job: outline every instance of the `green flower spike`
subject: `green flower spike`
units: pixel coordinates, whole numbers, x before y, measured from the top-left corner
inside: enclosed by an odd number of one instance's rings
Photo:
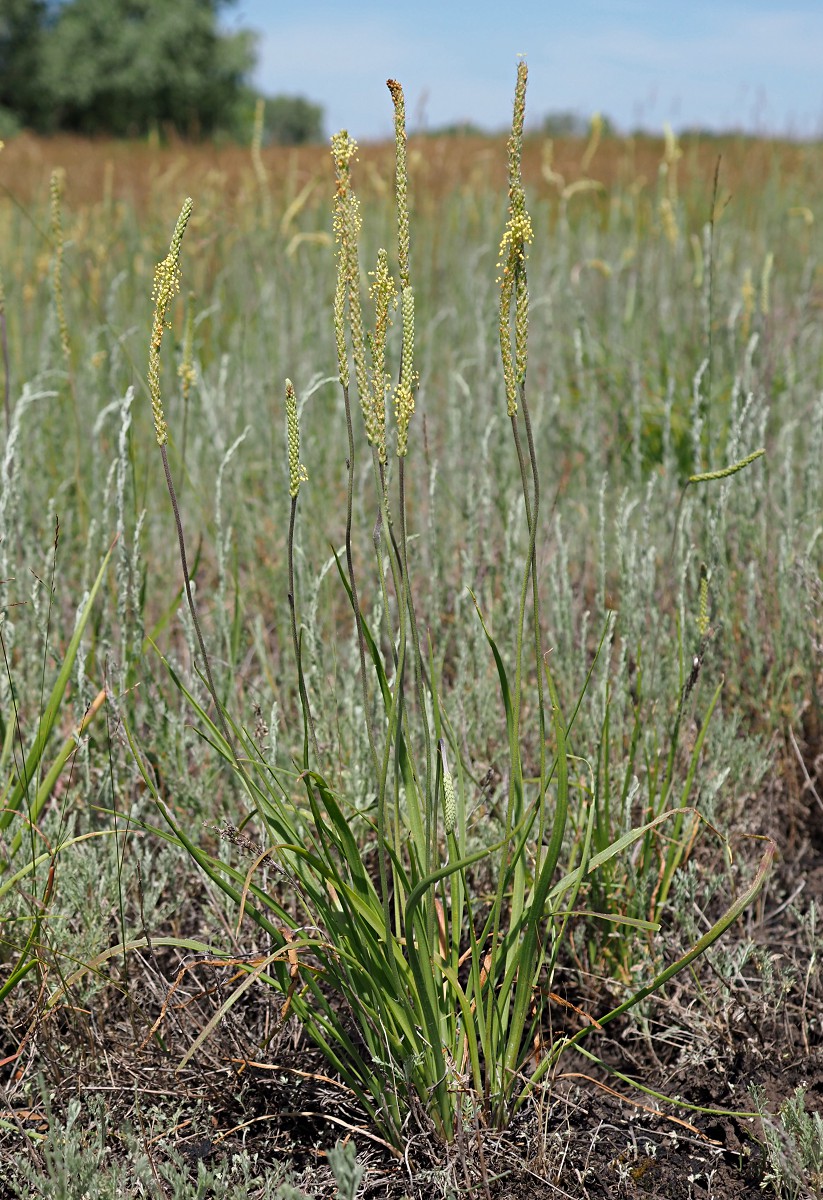
[[[289,476],[289,493],[293,500],[297,497],[301,483],[308,481],[308,475],[305,467],[300,461],[300,448],[299,423],[295,390],[291,381],[288,378],[285,382],[285,398],[287,421],[287,437]]]

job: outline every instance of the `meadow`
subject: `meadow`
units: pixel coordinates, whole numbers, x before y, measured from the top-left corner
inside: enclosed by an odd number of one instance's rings
[[[603,137],[553,142],[522,129],[526,76],[520,69],[510,137],[405,137],[402,89],[390,86],[397,142],[293,149],[17,138],[0,150],[0,354],[4,385],[0,474],[0,1193],[16,1197],[406,1197],[823,1197],[823,1059],[820,900],[823,889],[823,244],[823,147],[736,137]]]

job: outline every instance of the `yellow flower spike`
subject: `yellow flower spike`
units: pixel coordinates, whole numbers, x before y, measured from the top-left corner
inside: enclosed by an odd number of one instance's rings
[[[338,253],[338,266],[337,279],[333,304],[333,321],[338,362],[338,370],[340,382],[343,388],[348,388],[350,381],[348,359],[345,338],[345,305],[348,287],[348,277],[343,251]]]
[[[414,295],[410,284],[409,261],[410,242],[409,227],[407,146],[405,100],[401,83],[390,78],[387,82],[394,106],[395,144],[396,149],[395,192],[398,227],[398,263],[401,293],[402,339],[402,351],[400,377],[395,393],[395,409],[397,428],[397,455],[402,458],[407,454],[409,423],[414,410],[413,390],[415,381],[413,362],[414,348]]]
[[[368,427],[370,405],[364,334],[359,287],[358,240],[362,222],[359,203],[351,188],[350,165],[357,152],[357,144],[344,130],[332,136],[331,142],[337,180],[333,222],[335,237],[338,243],[338,276],[334,305],[334,322],[340,379],[344,388],[349,386],[349,375],[345,343],[344,318],[346,301],[348,301],[352,348],[358,392],[365,421]]]
[[[148,379],[156,437],[159,446],[164,446],[168,439],[168,431],[164,416],[160,388],[160,351],[165,328],[170,326],[168,315],[172,300],[179,290],[180,269],[179,262],[182,240],[193,209],[192,198],[186,198],[174,229],[168,255],[155,267],[153,291],[155,306],[150,343]]]
[[[508,142],[509,158],[509,215],[500,246],[501,287],[499,333],[508,415],[513,418],[517,412],[517,386],[525,381],[527,360],[528,312],[528,292],[526,284],[526,247],[533,241],[533,227],[525,205],[525,194],[522,181],[522,144],[528,71],[526,63],[522,60],[518,65],[511,135]],[[513,358],[511,342],[511,316],[513,304],[515,312],[515,354]]]
[[[348,290],[348,280],[349,274],[345,214],[346,201],[349,189],[350,173],[350,163],[356,152],[356,143],[344,130],[334,135],[331,140],[332,153],[336,174],[336,189],[333,212],[333,228],[338,247],[337,256],[338,270],[333,309],[333,320],[340,382],[344,388],[348,388],[350,380],[345,337],[345,309]]]
[[[354,194],[350,193],[347,199],[345,217],[347,229],[347,265],[348,287],[349,321],[356,383],[365,421],[368,421],[369,394],[368,379],[366,364],[366,347],[360,296],[360,275],[358,255],[358,240],[362,222],[359,202]]]
[[[375,307],[375,327],[374,336],[371,340],[372,364],[372,386],[371,403],[367,431],[369,441],[377,447],[379,461],[384,464],[387,460],[386,445],[386,419],[385,398],[390,386],[390,376],[385,367],[386,341],[391,309],[397,305],[397,291],[395,282],[389,271],[387,251],[380,248],[370,291]]]
[[[527,365],[528,345],[528,319],[529,315],[528,304],[529,300],[526,275],[525,270],[516,273],[515,299],[515,373],[517,384],[525,383]]]
[[[305,467],[300,461],[300,449],[299,422],[295,389],[290,379],[285,380],[285,398],[287,421],[287,439],[289,474],[289,493],[293,500],[297,497],[301,482],[308,482],[308,475]]]
[[[408,429],[411,417],[414,411],[414,397],[413,393],[414,379],[413,361],[414,351],[414,298],[412,289],[408,286],[402,290],[401,302],[402,324],[402,352],[400,380],[395,392],[395,409],[397,429],[397,456],[402,458],[406,456],[408,445]]]
[[[333,228],[338,245],[337,258],[338,268],[333,310],[333,320],[338,361],[339,377],[342,387],[349,388],[349,371],[345,337],[345,308],[348,289],[348,262],[344,213],[349,184],[350,161],[356,150],[356,144],[344,130],[332,137],[331,142],[337,182],[333,213]]]
[[[392,97],[395,113],[396,173],[396,200],[398,220],[398,259],[401,289],[410,286],[409,265],[409,251],[410,245],[408,199],[407,145],[406,123],[404,94],[401,84],[393,79],[388,79],[387,85]]]

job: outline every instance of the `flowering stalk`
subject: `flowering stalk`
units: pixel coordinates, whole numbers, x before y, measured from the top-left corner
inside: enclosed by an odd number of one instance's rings
[[[355,574],[352,546],[354,465],[354,442],[350,398],[350,375],[346,337],[346,316],[348,312],[357,385],[368,436],[372,437],[376,432],[368,388],[359,286],[357,243],[361,222],[358,203],[351,186],[351,163],[357,152],[357,143],[344,129],[331,137],[331,152],[335,167],[336,185],[333,213],[333,227],[337,244],[337,275],[333,307],[333,321],[338,363],[338,374],[343,394],[347,434],[347,493],[345,539],[347,571],[358,642],[364,712],[375,775],[379,777],[377,748],[370,713],[371,709],[366,672],[366,645]],[[387,869],[381,853],[381,884],[385,905],[388,896]],[[379,799],[379,815],[385,806]]]
[[[64,304],[62,274],[64,251],[64,237],[62,223],[61,203],[64,179],[63,171],[56,170],[52,172],[50,183],[50,216],[51,236],[54,247],[53,282],[53,290],[61,347],[66,363],[70,363],[70,342]]]
[[[294,536],[298,495],[301,483],[308,481],[308,474],[300,459],[299,421],[295,389],[289,378],[285,382],[285,401],[287,424],[287,444],[290,505],[290,517],[287,546],[288,550],[288,599],[290,611],[294,654],[298,673],[299,689],[306,725],[306,730],[311,739],[315,761],[320,762],[314,723],[309,702],[302,665],[301,644],[297,631],[294,573]],[[308,769],[307,745],[304,745],[305,765]]]
[[[167,256],[155,267],[153,294],[155,304],[149,351],[148,379],[156,437],[161,453],[165,477],[174,516],[187,601],[200,651],[209,692],[213,701],[221,731],[233,758],[237,762],[236,748],[218,697],[192,591],[181,518],[167,454],[168,429],[163,409],[160,385],[160,353],[165,329],[170,327],[169,313],[173,299],[179,290],[180,272],[179,261],[183,237],[193,209],[193,199],[186,198],[177,220]]]

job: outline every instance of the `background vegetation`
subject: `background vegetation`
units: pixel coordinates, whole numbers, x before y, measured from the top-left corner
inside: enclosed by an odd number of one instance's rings
[[[72,131],[88,135],[140,136],[149,132],[174,132],[193,139],[222,134],[246,139],[256,98],[247,81],[255,60],[254,35],[246,30],[230,34],[221,31],[217,20],[227,0],[83,0],[50,3],[46,0],[5,0],[0,13],[0,134],[8,136],[20,126],[41,132]],[[288,145],[322,138],[322,109],[302,98],[279,96],[272,100],[265,130],[271,139]]]

